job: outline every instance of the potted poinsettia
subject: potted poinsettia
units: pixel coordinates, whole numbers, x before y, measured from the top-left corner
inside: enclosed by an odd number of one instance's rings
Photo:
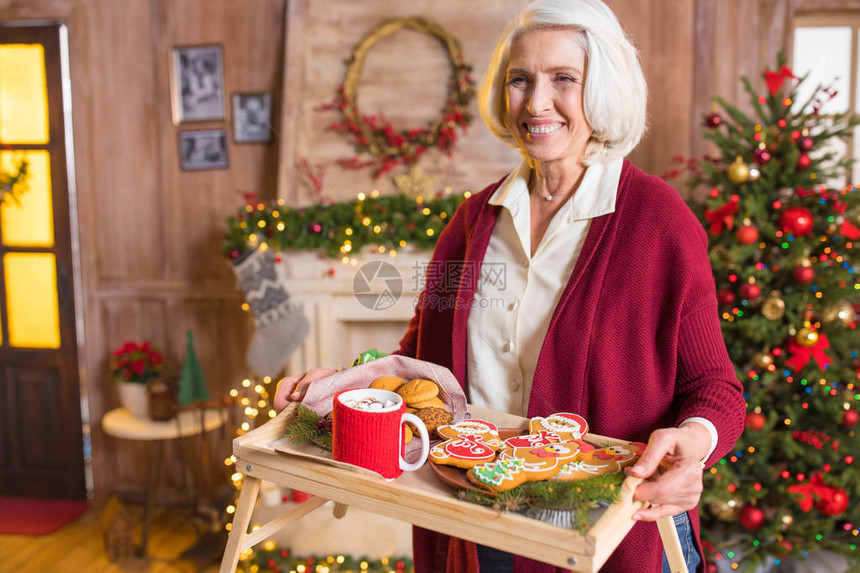
[[[148,418],[148,399],[149,385],[160,378],[162,374],[164,358],[162,354],[150,346],[149,340],[140,343],[128,341],[112,352],[110,364],[112,378],[118,385],[120,403],[136,417],[143,418]]]

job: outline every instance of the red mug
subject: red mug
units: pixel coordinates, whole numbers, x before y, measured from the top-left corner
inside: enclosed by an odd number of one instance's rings
[[[375,471],[387,479],[398,478],[404,471],[413,471],[419,469],[427,459],[429,451],[429,438],[426,427],[418,417],[406,412],[406,407],[401,396],[391,391],[365,388],[345,390],[336,394],[333,400],[333,459]],[[410,463],[403,460],[403,424],[408,421],[417,428],[421,441],[421,454],[416,462]],[[361,409],[360,401],[376,402],[372,409]]]

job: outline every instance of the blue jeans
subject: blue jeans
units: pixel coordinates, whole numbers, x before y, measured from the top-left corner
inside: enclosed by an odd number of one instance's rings
[[[673,516],[675,526],[678,532],[681,545],[689,573],[695,573],[701,563],[701,559],[693,539],[693,532],[690,520],[686,512],[682,512]],[[664,551],[663,560],[662,573],[671,573],[667,558]]]
[[[689,573],[695,573],[702,562],[693,540],[693,532],[690,520],[685,511],[673,516]],[[484,546],[478,545],[477,547],[481,573],[513,573],[513,558],[512,554]],[[663,560],[662,573],[672,573],[664,552]]]

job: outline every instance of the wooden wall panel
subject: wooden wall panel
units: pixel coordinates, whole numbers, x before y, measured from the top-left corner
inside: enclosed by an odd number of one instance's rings
[[[149,3],[137,1],[122,3],[103,1],[91,13],[95,19],[88,24],[93,48],[85,65],[90,69],[99,71],[90,77],[90,89],[97,104],[90,129],[99,136],[91,139],[93,157],[99,162],[99,178],[93,182],[98,199],[95,205],[94,217],[102,223],[93,230],[97,255],[98,275],[101,279],[131,281],[161,277],[164,269],[163,263],[168,246],[160,205],[163,194],[159,193],[157,124],[153,119],[157,106],[154,67],[156,56],[149,47],[154,32]]]

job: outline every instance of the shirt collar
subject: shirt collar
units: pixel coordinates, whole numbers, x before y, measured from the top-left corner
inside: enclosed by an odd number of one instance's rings
[[[623,163],[623,159],[616,159],[606,164],[597,163],[588,167],[578,189],[560,210],[559,214],[571,221],[581,220],[594,218],[614,212],[618,187]],[[531,169],[525,160],[521,165],[512,171],[503,183],[493,194],[489,200],[490,204],[503,206],[513,213],[528,204],[528,181]]]

